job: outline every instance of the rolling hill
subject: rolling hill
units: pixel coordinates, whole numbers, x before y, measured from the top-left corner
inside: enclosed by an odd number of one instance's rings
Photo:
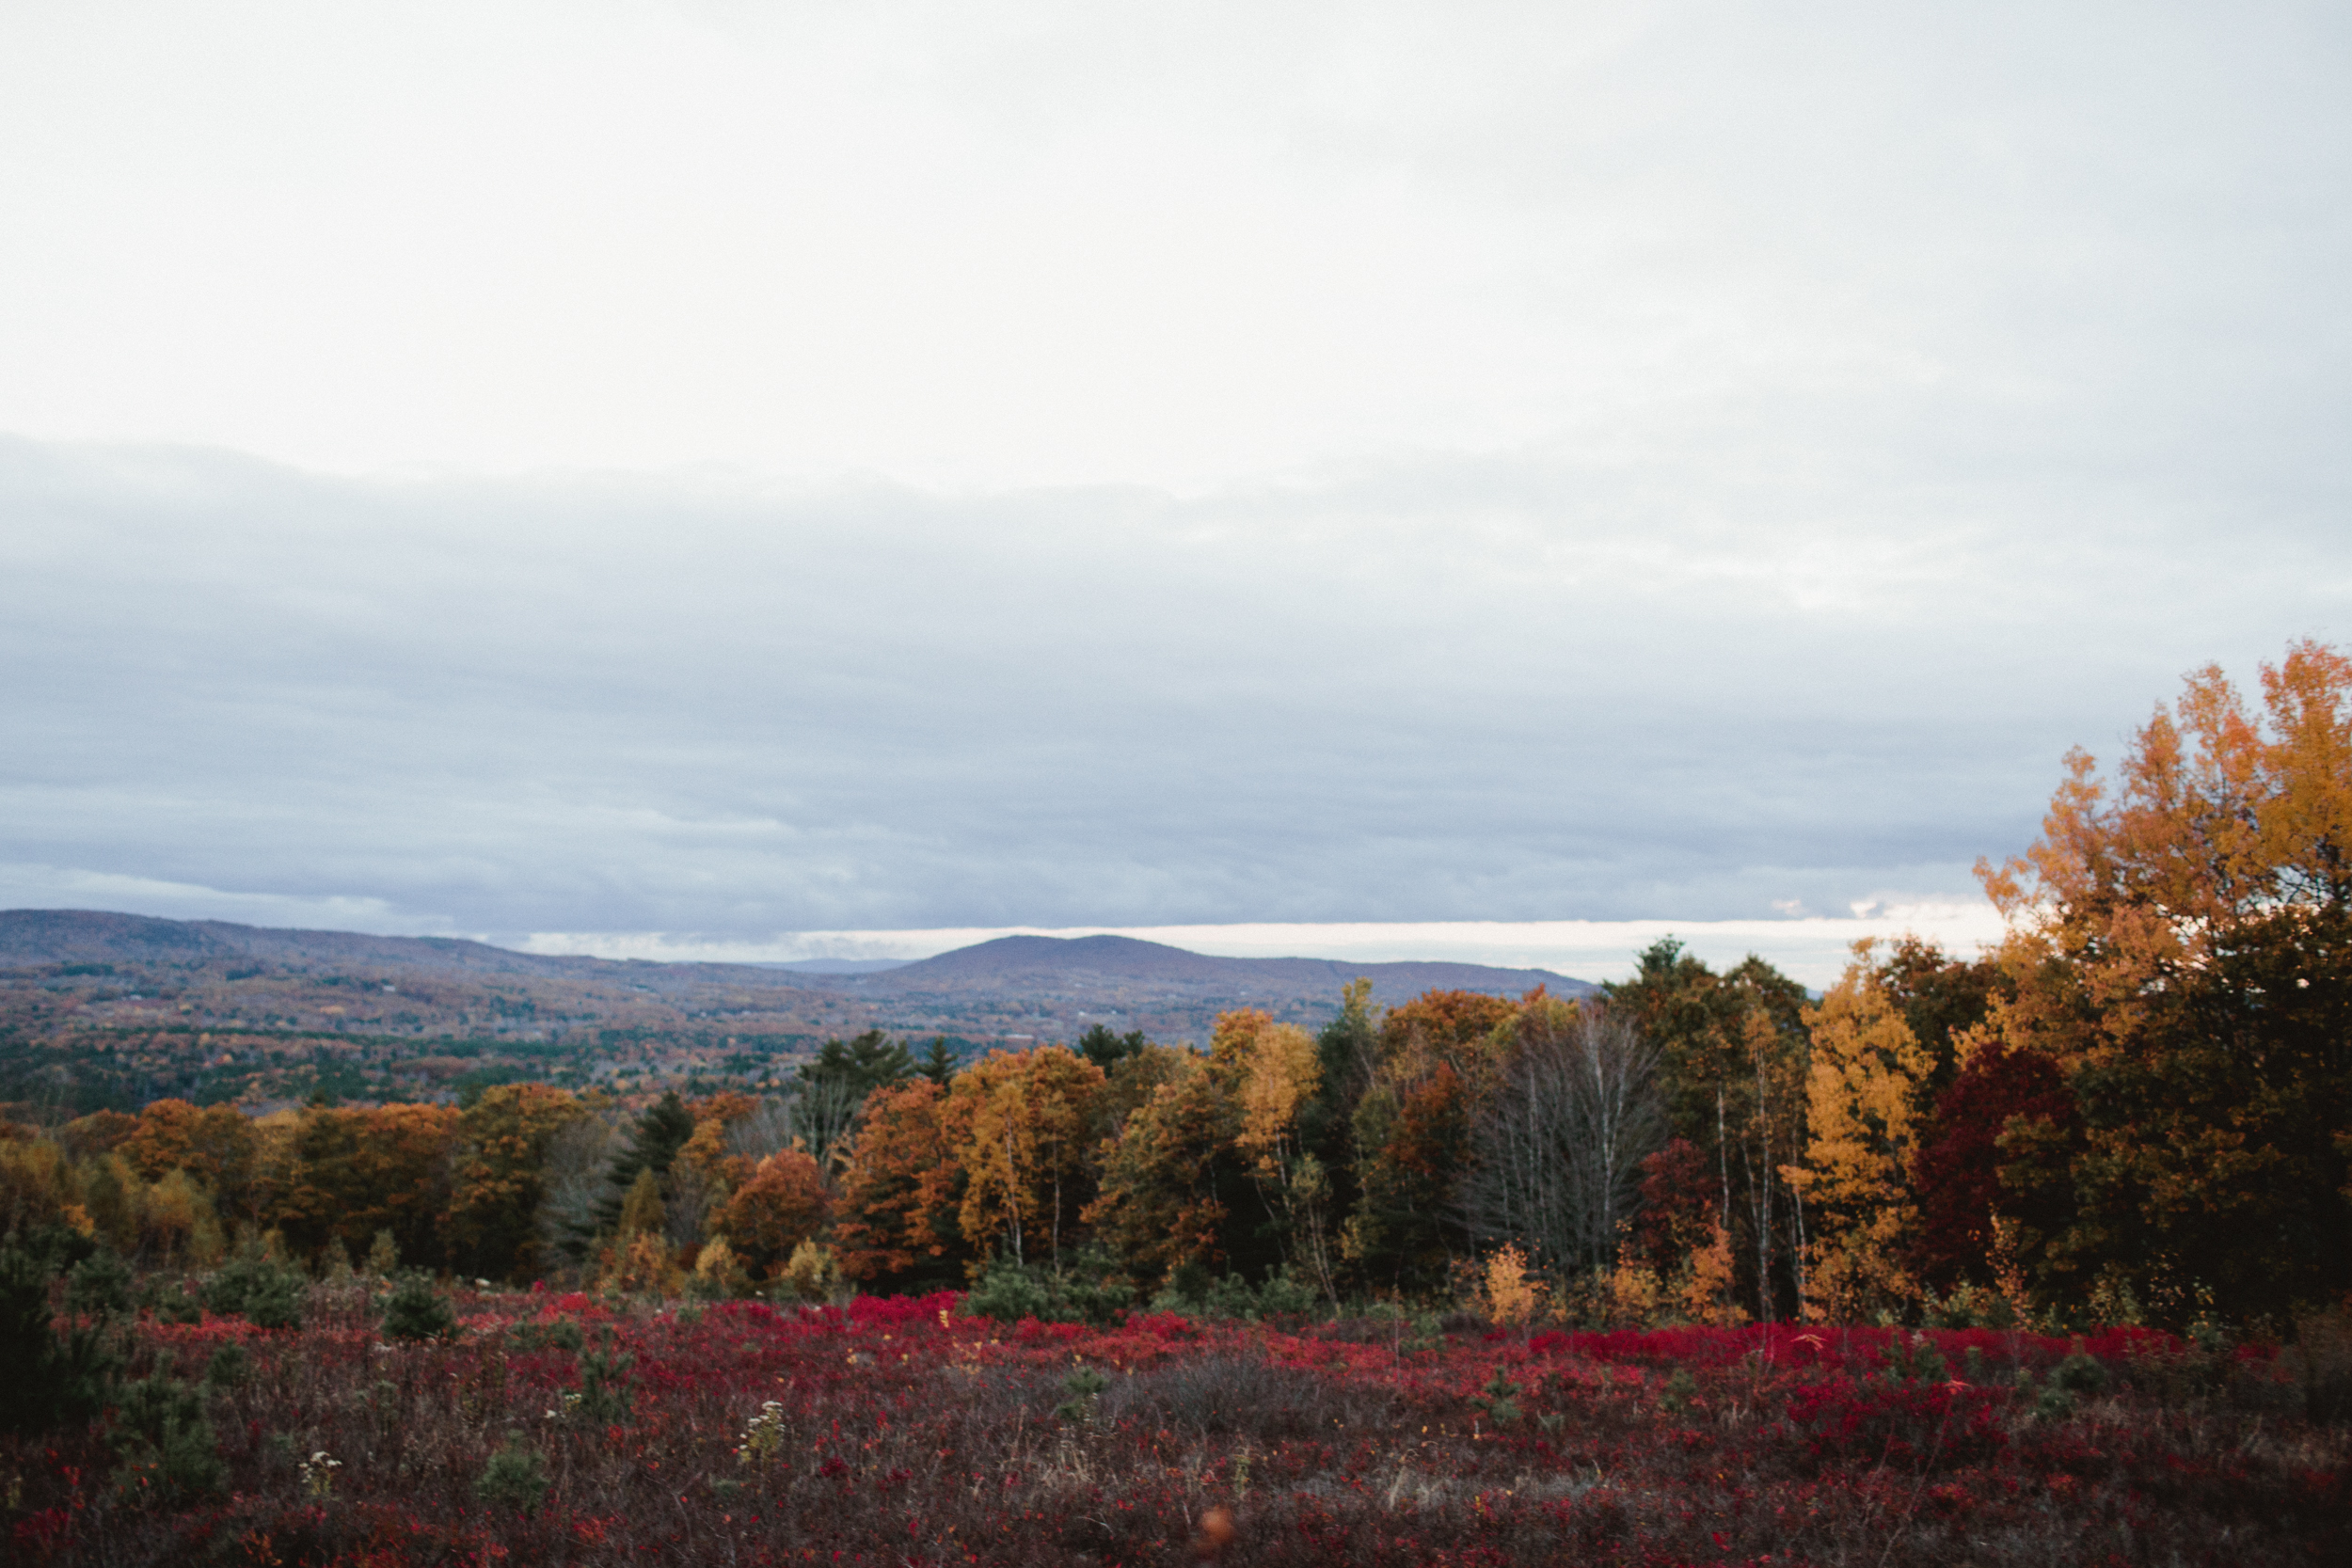
[[[478,942],[174,921],[102,911],[0,911],[0,1101],[85,1106],[143,1102],[165,1095],[264,1103],[322,1092],[358,1098],[422,1098],[464,1093],[468,1085],[530,1076],[632,1095],[667,1085],[756,1087],[779,1082],[824,1039],[876,1028],[919,1041],[940,1036],[961,1053],[1076,1037],[1096,1024],[1162,1041],[1205,1043],[1218,1012],[1248,1006],[1311,1028],[1333,1015],[1349,980],[1370,978],[1375,1002],[1390,1006],[1431,988],[1517,996],[1541,984],[1563,997],[1590,994],[1594,986],[1552,972],[1440,962],[1363,964],[1311,958],[1230,958],[1119,936],[1001,938],[911,963],[804,966],[654,962],[520,953]]]

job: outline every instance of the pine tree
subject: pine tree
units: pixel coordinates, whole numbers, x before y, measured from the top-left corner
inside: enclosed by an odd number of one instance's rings
[[[649,1171],[658,1179],[666,1174],[695,1131],[694,1119],[675,1090],[667,1092],[640,1117],[628,1148],[615,1158],[609,1173],[607,1193],[593,1211],[593,1232],[599,1234],[612,1233],[620,1223],[623,1206],[642,1172]]]

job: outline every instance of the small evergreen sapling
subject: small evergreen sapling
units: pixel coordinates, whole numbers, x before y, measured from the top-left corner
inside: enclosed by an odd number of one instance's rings
[[[449,1300],[435,1290],[430,1277],[421,1273],[406,1274],[387,1302],[383,1323],[384,1333],[389,1338],[415,1340],[443,1339],[455,1338],[457,1324]]]
[[[298,1328],[302,1321],[306,1282],[298,1273],[275,1261],[260,1251],[248,1250],[223,1265],[204,1287],[204,1307],[220,1315],[241,1314],[255,1327],[267,1329]]]
[[[541,1455],[530,1449],[519,1432],[510,1433],[507,1445],[491,1455],[482,1475],[475,1483],[475,1493],[484,1502],[527,1513],[539,1505],[552,1485]]]
[[[66,1302],[68,1312],[79,1316],[104,1318],[130,1312],[131,1307],[131,1272],[121,1257],[110,1249],[101,1249],[73,1266],[69,1274]]]
[[[582,1384],[575,1408],[579,1416],[587,1420],[611,1425],[626,1420],[631,1412],[631,1393],[627,1377],[635,1361],[632,1355],[609,1350],[584,1352],[579,1359]]]
[[[1470,1402],[1485,1411],[1497,1428],[1514,1425],[1519,1420],[1522,1411],[1517,1401],[1520,1386],[1511,1380],[1499,1364],[1494,1370],[1489,1381],[1478,1395],[1473,1396]]]
[[[166,1357],[151,1376],[124,1385],[116,1406],[116,1422],[109,1440],[124,1462],[117,1482],[126,1495],[147,1504],[167,1504],[216,1493],[224,1486],[228,1473],[200,1391],[171,1377],[171,1363]]]

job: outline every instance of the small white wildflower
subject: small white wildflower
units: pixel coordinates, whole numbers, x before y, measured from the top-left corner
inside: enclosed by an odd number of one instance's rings
[[[748,1422],[742,1444],[736,1451],[740,1463],[750,1464],[768,1457],[780,1450],[784,1441],[783,1406],[779,1401],[771,1400],[763,1402],[760,1412]]]
[[[313,1497],[325,1497],[331,1493],[333,1481],[332,1470],[342,1467],[342,1462],[333,1458],[326,1450],[316,1450],[297,1467],[306,1491]]]

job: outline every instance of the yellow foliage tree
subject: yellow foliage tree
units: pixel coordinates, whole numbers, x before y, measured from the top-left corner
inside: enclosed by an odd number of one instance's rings
[[[1531,1323],[1542,1307],[1542,1283],[1529,1276],[1527,1253],[1516,1243],[1506,1243],[1489,1256],[1484,1267],[1483,1293],[1487,1313],[1495,1323],[1510,1327],[1521,1327]]]
[[[721,1296],[740,1296],[750,1290],[749,1276],[727,1238],[716,1235],[701,1246],[695,1258],[694,1274],[710,1293]]]
[[[207,1266],[227,1253],[224,1231],[209,1195],[184,1168],[170,1169],[139,1195],[138,1226],[143,1252],[165,1266]]]
[[[55,1223],[72,1223],[69,1211],[80,1213],[72,1188],[72,1173],[55,1141],[41,1137],[0,1140],[0,1234]]]
[[[758,1112],[760,1102],[750,1095],[725,1090],[695,1102],[691,1108],[695,1127],[676,1158],[699,1180],[714,1204],[722,1201],[749,1179],[757,1162],[749,1155],[730,1152],[727,1142],[735,1127]]]
[[[1871,942],[1864,941],[1838,984],[1804,1014],[1812,1043],[1806,1099],[1809,1137],[1803,1164],[1783,1166],[1783,1175],[1805,1202],[1808,1229],[1805,1312],[1814,1321],[1850,1321],[1877,1309],[1899,1307],[1916,1295],[1906,1259],[1916,1237],[1917,1207],[1905,1174],[1924,1109],[1921,1102],[1931,1062],[1869,963]]]
[[[142,1184],[120,1156],[109,1153],[91,1156],[82,1161],[75,1173],[82,1206],[90,1219],[94,1234],[118,1252],[128,1255],[135,1250],[138,1239],[138,1195]]]
[[[665,1296],[676,1293],[683,1280],[672,1252],[658,1229],[625,1235],[609,1249],[601,1283],[605,1289],[626,1294]]]
[[[650,1167],[642,1168],[625,1196],[617,1228],[618,1235],[625,1240],[643,1234],[660,1235],[664,1227],[664,1209],[659,1179]]]
[[[1001,1246],[1019,1261],[1040,1252],[1057,1260],[1060,1240],[1074,1227],[1089,1193],[1092,1112],[1105,1081],[1099,1067],[1061,1046],[1045,1046],[1020,1053],[996,1052],[956,1077],[945,1114],[953,1156],[966,1177],[958,1220],[965,1239],[983,1253]]]
[[[1327,1210],[1330,1188],[1327,1172],[1300,1140],[1299,1115],[1320,1087],[1322,1069],[1315,1040],[1298,1026],[1275,1022],[1267,1012],[1244,1008],[1220,1016],[1213,1037],[1212,1061],[1234,1085],[1242,1123],[1234,1143],[1268,1212],[1281,1223],[1292,1243],[1292,1256],[1311,1267],[1327,1296],[1335,1296],[1331,1237]]]

